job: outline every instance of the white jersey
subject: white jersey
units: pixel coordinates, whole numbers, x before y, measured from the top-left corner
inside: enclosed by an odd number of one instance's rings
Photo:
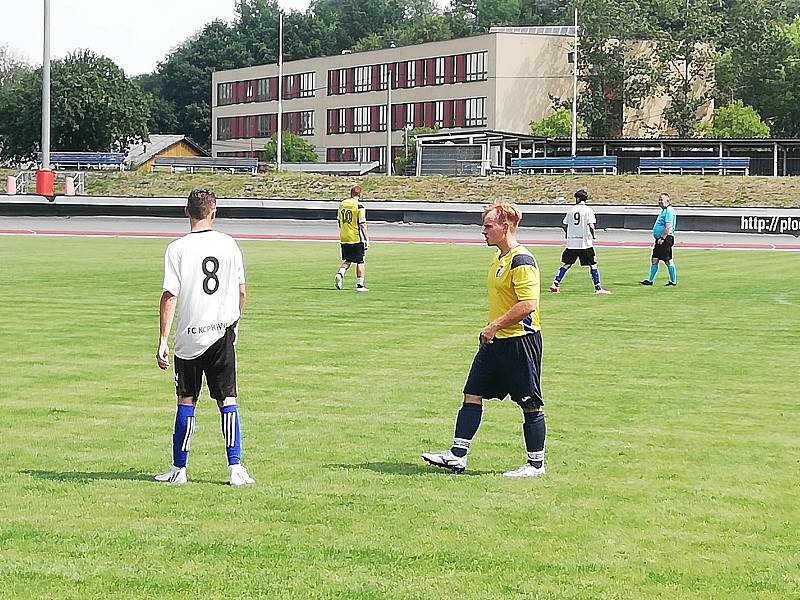
[[[190,233],[170,243],[165,253],[165,262],[163,290],[177,296],[177,320],[174,344],[174,355],[183,359],[194,359],[224,335],[226,329],[240,318],[239,299],[239,285],[246,283],[242,254],[236,242],[226,234],[210,230]]]
[[[583,203],[578,203],[568,211],[562,223],[567,226],[566,239],[566,248],[573,249],[585,249],[593,247],[593,240],[591,228],[596,222],[594,211]]]

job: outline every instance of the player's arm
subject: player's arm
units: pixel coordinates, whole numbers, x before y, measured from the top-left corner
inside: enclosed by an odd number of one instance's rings
[[[589,225],[589,230],[592,237],[592,239],[596,239],[596,231],[594,223]]]
[[[242,314],[245,306],[247,297],[245,284],[239,284],[239,307],[240,315]]]
[[[538,304],[538,300],[521,300],[514,305],[503,315],[485,327],[480,333],[479,337],[481,343],[492,343],[492,341],[498,331],[519,322],[536,310]]]
[[[169,366],[169,346],[168,342],[169,334],[174,316],[177,299],[177,297],[168,291],[164,291],[160,299],[159,310],[160,332],[158,349],[156,356],[158,367],[165,371]]]
[[[361,237],[364,241],[365,251],[369,244],[368,230],[366,220],[358,224],[359,229]]]

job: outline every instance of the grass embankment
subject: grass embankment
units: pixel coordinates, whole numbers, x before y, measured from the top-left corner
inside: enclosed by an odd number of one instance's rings
[[[157,370],[154,359],[164,240],[0,238],[0,254],[8,257],[0,299],[16,316],[6,319],[0,358],[4,416],[0,425],[0,587],[3,598],[234,598],[438,600],[444,599],[783,600],[800,597],[797,479],[796,355],[800,337],[800,290],[786,284],[800,277],[797,257],[779,253],[680,252],[678,288],[663,288],[664,272],[652,289],[637,285],[648,265],[647,251],[603,250],[601,262],[610,297],[594,297],[586,270],[571,271],[559,296],[543,296],[544,363],[543,382],[548,418],[548,476],[538,481],[506,481],[500,474],[524,461],[520,411],[511,402],[488,402],[464,477],[436,472],[420,463],[419,452],[449,447],[461,389],[485,315],[485,270],[491,250],[475,247],[376,244],[370,251],[369,294],[355,295],[351,273],[341,293],[331,285],[339,254],[337,244],[241,243],[248,268],[248,306],[240,329],[239,366],[245,462],[259,483],[252,489],[227,488],[218,411],[203,391],[189,466],[191,482],[182,488],[160,486],[149,479],[168,465],[174,409],[172,374]],[[558,266],[558,249],[535,249],[546,282]]]
[[[560,196],[570,199],[576,189],[583,187],[589,190],[594,204],[619,205],[654,204],[658,194],[664,191],[670,193],[675,204],[681,206],[770,207],[800,208],[800,177],[636,176],[508,176],[484,178],[470,177],[385,177],[376,175],[361,177],[340,177],[284,173],[249,175],[202,174],[188,175],[89,172],[86,176],[87,194],[99,196],[151,196],[184,197],[192,188],[205,187],[214,190],[220,197],[310,199],[340,199],[346,196],[351,185],[360,184],[364,187],[366,199],[395,200],[485,202],[500,199],[523,203],[557,203]],[[3,175],[0,189],[5,189],[5,179]]]

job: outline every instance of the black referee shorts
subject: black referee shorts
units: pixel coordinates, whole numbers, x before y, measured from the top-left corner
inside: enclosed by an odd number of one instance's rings
[[[674,257],[672,252],[674,243],[674,235],[667,235],[663,242],[660,244],[656,243],[653,247],[652,258],[660,260],[664,262],[669,262]]]
[[[482,344],[474,359],[463,390],[463,394],[476,396],[486,399],[503,399],[507,396],[523,408],[537,408],[543,405],[541,386],[542,343],[541,332],[537,331],[526,335],[509,338],[495,339],[492,344]]]
[[[206,380],[210,395],[214,399],[220,401],[226,398],[237,396],[237,383],[235,341],[235,323],[227,328],[223,336],[208,348],[197,358],[188,360],[175,357],[175,371],[176,397],[192,397],[197,400],[201,392],[203,374],[205,374]]]

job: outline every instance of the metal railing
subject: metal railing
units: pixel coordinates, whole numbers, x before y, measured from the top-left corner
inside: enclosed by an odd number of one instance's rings
[[[62,184],[62,190],[65,190],[67,177],[73,178],[75,195],[85,195],[86,190],[85,181],[85,173],[81,171],[56,171],[55,176],[56,182]],[[18,195],[33,194],[36,190],[36,171],[31,170],[22,171],[15,177],[16,191]]]

